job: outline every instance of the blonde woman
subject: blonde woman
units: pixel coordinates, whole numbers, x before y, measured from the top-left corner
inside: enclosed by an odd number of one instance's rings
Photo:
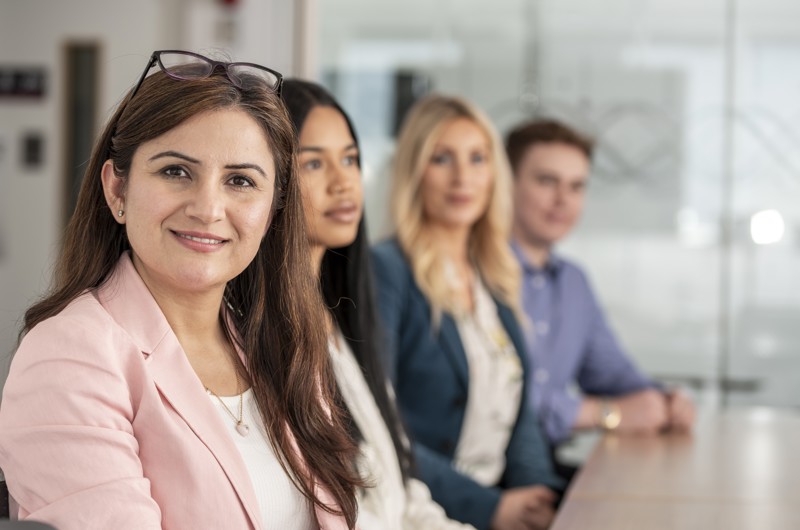
[[[555,490],[562,486],[551,467],[549,455],[534,415],[526,403],[524,342],[517,320],[520,270],[508,245],[510,225],[510,173],[498,136],[483,113],[463,99],[433,95],[416,104],[407,117],[399,136],[393,171],[392,206],[396,235],[373,248],[379,307],[387,332],[387,368],[395,385],[400,409],[415,442],[414,453],[421,476],[449,516],[485,530],[547,529],[554,515]]]

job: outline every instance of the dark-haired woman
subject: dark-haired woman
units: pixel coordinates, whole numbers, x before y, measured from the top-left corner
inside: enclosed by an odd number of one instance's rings
[[[363,214],[363,196],[358,144],[351,122],[332,96],[320,86],[306,81],[290,80],[285,83],[283,96],[299,136],[299,164],[313,262],[319,272],[320,285],[329,313],[328,323],[330,355],[340,393],[352,419],[352,428],[360,442],[359,472],[370,487],[360,490],[359,503],[359,525],[365,530],[465,529],[470,527],[448,519],[442,508],[433,502],[426,485],[411,476],[410,448],[397,414],[392,393],[380,362],[377,318],[370,278],[369,251]]]
[[[189,52],[154,52],[139,81],[110,120],[95,147],[67,233],[51,293],[27,311],[22,338],[5,387],[0,418],[0,462],[19,516],[47,522],[60,529],[342,529],[355,527],[357,477],[351,464],[356,451],[334,402],[334,381],[328,366],[327,337],[318,324],[323,315],[310,266],[303,211],[295,168],[293,127],[280,100],[281,75],[259,65],[217,62]]]

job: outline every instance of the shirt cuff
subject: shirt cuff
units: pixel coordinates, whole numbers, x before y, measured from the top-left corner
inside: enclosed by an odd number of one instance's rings
[[[541,419],[548,437],[550,444],[556,445],[570,438],[581,406],[581,398],[564,392],[559,394],[551,396],[549,403],[546,404],[541,413]]]

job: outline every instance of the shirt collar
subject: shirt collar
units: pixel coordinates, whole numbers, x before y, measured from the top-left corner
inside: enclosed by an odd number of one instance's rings
[[[511,245],[512,249],[521,265],[524,273],[527,275],[545,272],[555,277],[559,273],[563,266],[564,260],[551,251],[547,261],[543,267],[539,267],[529,261],[516,240],[512,240]]]

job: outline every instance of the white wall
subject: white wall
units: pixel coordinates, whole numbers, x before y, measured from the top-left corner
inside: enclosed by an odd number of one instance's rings
[[[294,3],[290,0],[241,0],[233,10],[214,0],[0,0],[0,68],[17,65],[43,67],[47,73],[47,94],[43,99],[32,101],[0,100],[0,282],[0,389],[3,384],[23,312],[47,287],[53,260],[58,251],[62,230],[64,122],[62,53],[65,43],[73,41],[95,41],[101,46],[98,113],[98,131],[125,92],[136,80],[153,50],[177,47],[196,50],[220,49],[237,59],[266,64],[290,76],[295,60],[293,53]],[[36,130],[43,134],[46,148],[44,164],[35,172],[24,171],[19,161],[21,134]]]

